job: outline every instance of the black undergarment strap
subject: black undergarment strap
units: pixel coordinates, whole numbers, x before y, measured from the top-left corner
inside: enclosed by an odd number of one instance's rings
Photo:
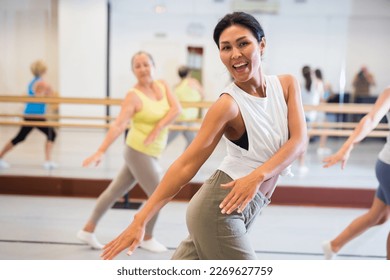
[[[248,150],[249,146],[248,139],[247,131],[245,130],[244,134],[237,140],[231,140],[233,143],[246,150]]]

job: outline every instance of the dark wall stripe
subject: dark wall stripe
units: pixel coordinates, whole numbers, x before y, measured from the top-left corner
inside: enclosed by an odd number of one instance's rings
[[[63,177],[50,177],[18,176],[4,175],[0,177],[0,194],[32,195],[49,196],[78,197],[98,197],[103,190],[108,186],[111,180],[107,179],[61,178]],[[370,189],[333,188],[324,187],[278,186],[275,191],[272,197],[272,204],[287,205],[316,206],[346,207],[365,208],[370,208],[376,190]],[[190,183],[181,190],[174,199],[187,201],[195,194],[200,187],[202,183]],[[136,186],[130,193],[130,199],[145,199],[146,195],[140,187]]]

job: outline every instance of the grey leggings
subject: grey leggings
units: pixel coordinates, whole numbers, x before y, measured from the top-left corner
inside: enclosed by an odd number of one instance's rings
[[[124,157],[125,163],[120,171],[107,188],[99,197],[92,214],[89,220],[96,224],[105,213],[116,201],[119,198],[132,189],[136,184],[138,182],[149,198],[161,180],[162,170],[156,158],[137,151],[127,146],[126,145],[124,152]],[[152,235],[153,230],[158,214],[156,214],[147,224],[145,232],[148,235]]]
[[[194,195],[189,204],[187,212],[187,224],[190,235],[179,245],[171,259],[184,259],[188,260],[201,259],[213,260],[224,259],[237,260],[256,259],[256,255],[248,237],[248,231],[256,217],[265,206],[269,204],[269,201],[262,193],[258,192],[255,197],[245,209],[242,213],[233,212],[230,215],[222,214],[219,205],[230,191],[220,187],[221,184],[233,181],[228,175],[218,169],[203,185],[199,191]]]
[[[167,143],[168,145],[174,140],[181,134],[185,137],[186,141],[186,148],[189,146],[194,139],[196,135],[196,133],[195,131],[185,130],[170,130],[169,133]],[[177,125],[186,125],[184,126],[190,127],[195,126],[194,124],[186,122],[178,122]]]

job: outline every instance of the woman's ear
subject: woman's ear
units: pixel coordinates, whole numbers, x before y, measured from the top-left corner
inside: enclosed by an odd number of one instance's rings
[[[263,55],[265,50],[266,44],[266,40],[264,36],[261,40],[261,42],[259,43],[260,49],[260,53],[262,57]]]

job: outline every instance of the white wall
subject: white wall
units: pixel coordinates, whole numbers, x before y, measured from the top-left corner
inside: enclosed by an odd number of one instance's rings
[[[390,1],[384,0],[367,1],[363,0],[354,0],[351,13],[349,20],[349,25],[347,41],[348,46],[347,51],[347,76],[350,82],[362,65],[366,65],[375,77],[376,85],[371,92],[374,96],[380,94],[386,86],[390,86],[390,65],[389,61],[390,39]]]
[[[106,53],[107,31],[107,4],[105,0],[60,0],[59,5],[59,60],[60,92],[62,97],[81,97],[86,98],[91,97],[104,98],[106,94]],[[60,110],[62,115],[99,116],[104,116],[105,112],[105,106],[93,105],[61,105]]]
[[[308,0],[302,3],[291,0],[281,0],[279,14],[255,14],[265,29],[268,44],[264,60],[266,72],[270,74],[291,73],[301,80],[301,67],[306,64],[322,69],[325,79],[331,83],[335,92],[339,91],[340,70],[344,63],[346,68],[346,91],[350,91],[352,77],[362,63],[367,64],[377,78],[377,89],[383,89],[388,83],[388,66],[382,58],[390,47],[388,32],[390,16],[390,1],[382,0],[373,1],[363,0]],[[177,66],[186,62],[186,46],[191,45],[204,46],[203,80],[208,100],[215,100],[228,80],[228,75],[219,60],[218,51],[212,39],[213,29],[219,18],[231,10],[232,1],[213,1],[209,0],[179,1],[168,0],[163,1],[112,0],[112,61],[111,65],[112,75],[112,95],[121,97],[135,81],[129,67],[130,56],[141,48],[150,51],[155,58],[159,76],[173,85],[177,81],[176,72]],[[187,27],[192,23],[201,24],[204,28],[201,36],[193,37],[188,34]],[[152,8],[159,3],[165,3],[166,13],[156,14]],[[362,44],[356,41],[361,40],[361,27],[370,39]],[[361,50],[366,49],[363,57]],[[366,46],[371,44],[371,49]]]
[[[122,97],[136,81],[130,69],[130,61],[133,54],[141,49],[151,53],[156,62],[157,78],[165,79],[171,86],[178,82],[177,67],[187,62],[187,46],[204,47],[203,62],[203,81],[208,95],[208,99],[213,100],[218,96],[221,89],[225,86],[229,76],[219,60],[217,49],[212,39],[213,28],[220,17],[229,11],[229,7],[224,3],[213,3],[213,1],[164,1],[169,11],[163,14],[155,14],[153,9],[155,4],[151,1],[140,2],[136,1],[111,0],[112,8],[111,39],[111,97]],[[196,35],[188,30],[190,23],[202,27]]]
[[[297,3],[293,1],[282,1],[281,9],[279,15],[259,16],[258,18],[264,26],[268,44],[268,49],[265,55],[266,71],[274,74],[281,73],[290,73],[296,76],[300,81],[302,76],[301,70],[304,65],[309,65],[313,68],[320,68],[323,72],[325,79],[332,83],[337,91],[341,65],[346,56],[346,42],[348,26],[348,17],[350,1],[346,0],[342,1],[333,0],[327,1],[312,0],[305,3]]]
[[[28,68],[33,59],[41,57],[50,59],[49,72],[50,78],[62,96],[89,97],[104,97],[106,89],[106,54],[107,2],[103,0],[58,0],[58,28],[53,10],[57,0],[0,0],[0,92],[18,94],[24,92],[26,84],[31,77]],[[291,0],[280,0],[279,13],[272,15],[255,14],[265,29],[268,47],[264,58],[265,70],[270,74],[291,73],[300,78],[301,67],[305,64],[321,68],[326,79],[330,81],[337,92],[341,65],[345,60],[347,73],[346,91],[350,90],[352,76],[362,64],[366,64],[376,77],[377,83],[374,93],[378,93],[389,84],[388,76],[390,66],[386,59],[390,44],[390,1],[386,0],[307,0],[302,3]],[[186,63],[186,49],[188,45],[204,47],[203,80],[208,100],[215,100],[230,78],[219,59],[218,51],[212,39],[213,28],[220,18],[231,10],[232,0],[219,1],[207,0],[166,1],[111,0],[111,81],[111,97],[123,97],[135,81],[130,69],[130,59],[135,52],[142,49],[151,52],[155,59],[158,78],[165,78],[171,86],[177,82],[176,70],[178,65]],[[74,105],[62,105],[61,114],[104,115],[105,107],[95,106],[81,109]],[[166,4],[166,13],[156,14],[153,7],[161,3]],[[191,33],[188,29],[193,24],[201,27],[198,34]],[[58,87],[56,80],[58,74],[59,78]]]

